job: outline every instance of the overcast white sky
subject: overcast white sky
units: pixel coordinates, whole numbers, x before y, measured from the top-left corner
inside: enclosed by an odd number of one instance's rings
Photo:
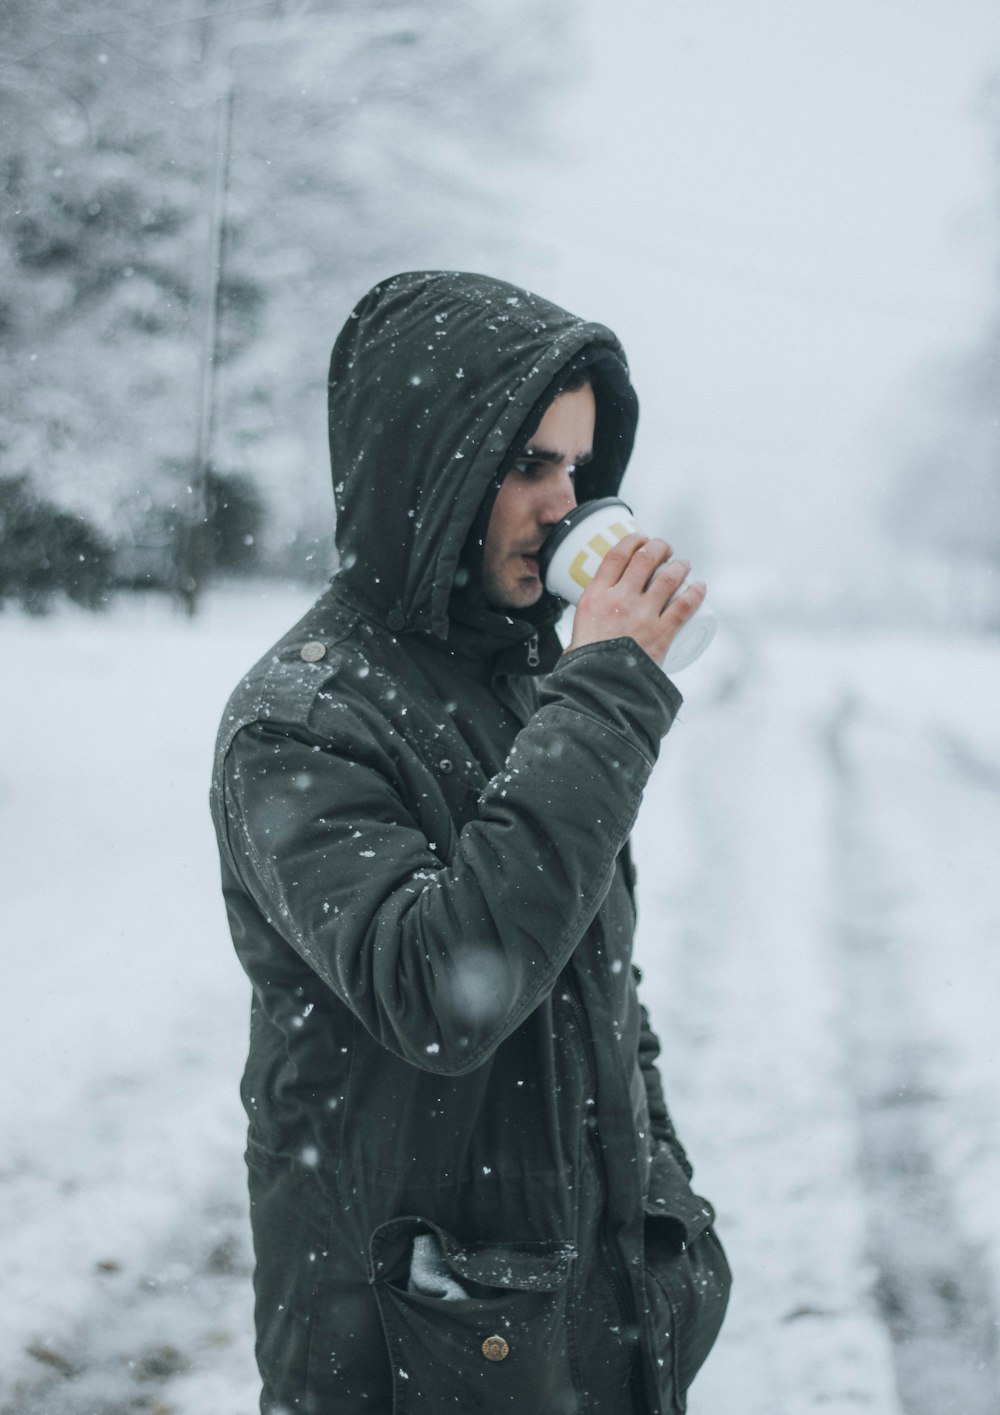
[[[537,212],[560,256],[543,289],[572,308],[610,322],[625,341],[644,408],[641,438],[630,485],[648,515],[680,496],[705,508],[709,569],[735,561],[776,562],[781,575],[805,575],[833,551],[870,554],[878,502],[895,468],[894,451],[912,437],[916,403],[926,401],[925,369],[973,344],[999,294],[1000,121],[982,117],[986,83],[1000,68],[1000,7],[995,0],[751,0],[583,0],[583,59],[555,54],[552,65],[578,68],[579,84],[561,100],[560,117],[577,152],[539,197]]]

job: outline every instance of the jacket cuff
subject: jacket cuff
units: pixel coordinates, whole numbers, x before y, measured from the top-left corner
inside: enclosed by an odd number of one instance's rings
[[[680,691],[631,636],[593,643],[565,652],[554,669],[543,681],[541,703],[560,701],[609,726],[637,744],[652,763],[657,757],[661,740],[672,724],[683,701]]]

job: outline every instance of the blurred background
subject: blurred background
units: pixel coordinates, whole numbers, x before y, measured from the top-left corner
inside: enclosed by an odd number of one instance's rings
[[[202,5],[166,20],[154,6],[5,2],[2,358],[8,387],[0,447],[5,523],[3,596],[35,602],[60,583],[93,600],[109,585],[197,590],[203,579],[238,573],[322,581],[332,568],[323,392],[331,338],[358,296],[380,277],[403,268],[481,268],[532,286],[622,332],[643,400],[643,434],[633,480],[645,510],[682,529],[725,594],[812,617],[987,627],[998,622],[997,368],[1000,102],[995,6],[968,0],[958,22],[931,1],[870,6],[675,5],[667,15],[633,0],[610,16],[595,5],[475,1],[429,11],[376,4]],[[51,565],[39,566],[30,534],[42,535]]]
[[[994,0],[682,1],[504,0],[395,4],[333,0],[186,0],[169,12],[147,0],[2,0],[0,279],[0,630],[5,648],[0,823],[8,1012],[0,1043],[0,1412],[21,1415],[239,1415],[256,1405],[237,1082],[245,1042],[246,988],[228,943],[205,800],[214,728],[233,682],[305,608],[335,568],[324,402],[328,348],[355,301],[378,279],[406,268],[475,268],[521,284],[615,329],[628,351],[643,414],[626,492],[642,523],[665,533],[707,579],[723,628],[710,653],[679,682],[687,700],[639,819],[640,951],[674,1113],[718,1214],[738,1278],[727,1329],[690,1397],[693,1415],[995,1414],[1000,1405],[1000,1044],[1000,893],[994,864],[1000,824],[1000,18]]]

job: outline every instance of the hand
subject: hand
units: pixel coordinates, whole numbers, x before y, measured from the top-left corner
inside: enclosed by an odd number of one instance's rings
[[[570,649],[629,635],[661,668],[671,642],[684,623],[691,618],[706,596],[706,586],[700,582],[693,583],[673,601],[669,602],[691,568],[685,560],[668,561],[673,549],[667,542],[636,533],[619,542],[605,556],[577,606]]]

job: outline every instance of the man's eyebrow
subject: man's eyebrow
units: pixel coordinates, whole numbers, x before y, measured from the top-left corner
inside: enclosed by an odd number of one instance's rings
[[[530,444],[525,447],[520,455],[522,459],[527,458],[538,461],[555,463],[563,461],[563,454],[554,450],[542,448]],[[588,464],[593,458],[593,452],[591,451],[580,456],[573,461],[574,466],[578,467]]]

